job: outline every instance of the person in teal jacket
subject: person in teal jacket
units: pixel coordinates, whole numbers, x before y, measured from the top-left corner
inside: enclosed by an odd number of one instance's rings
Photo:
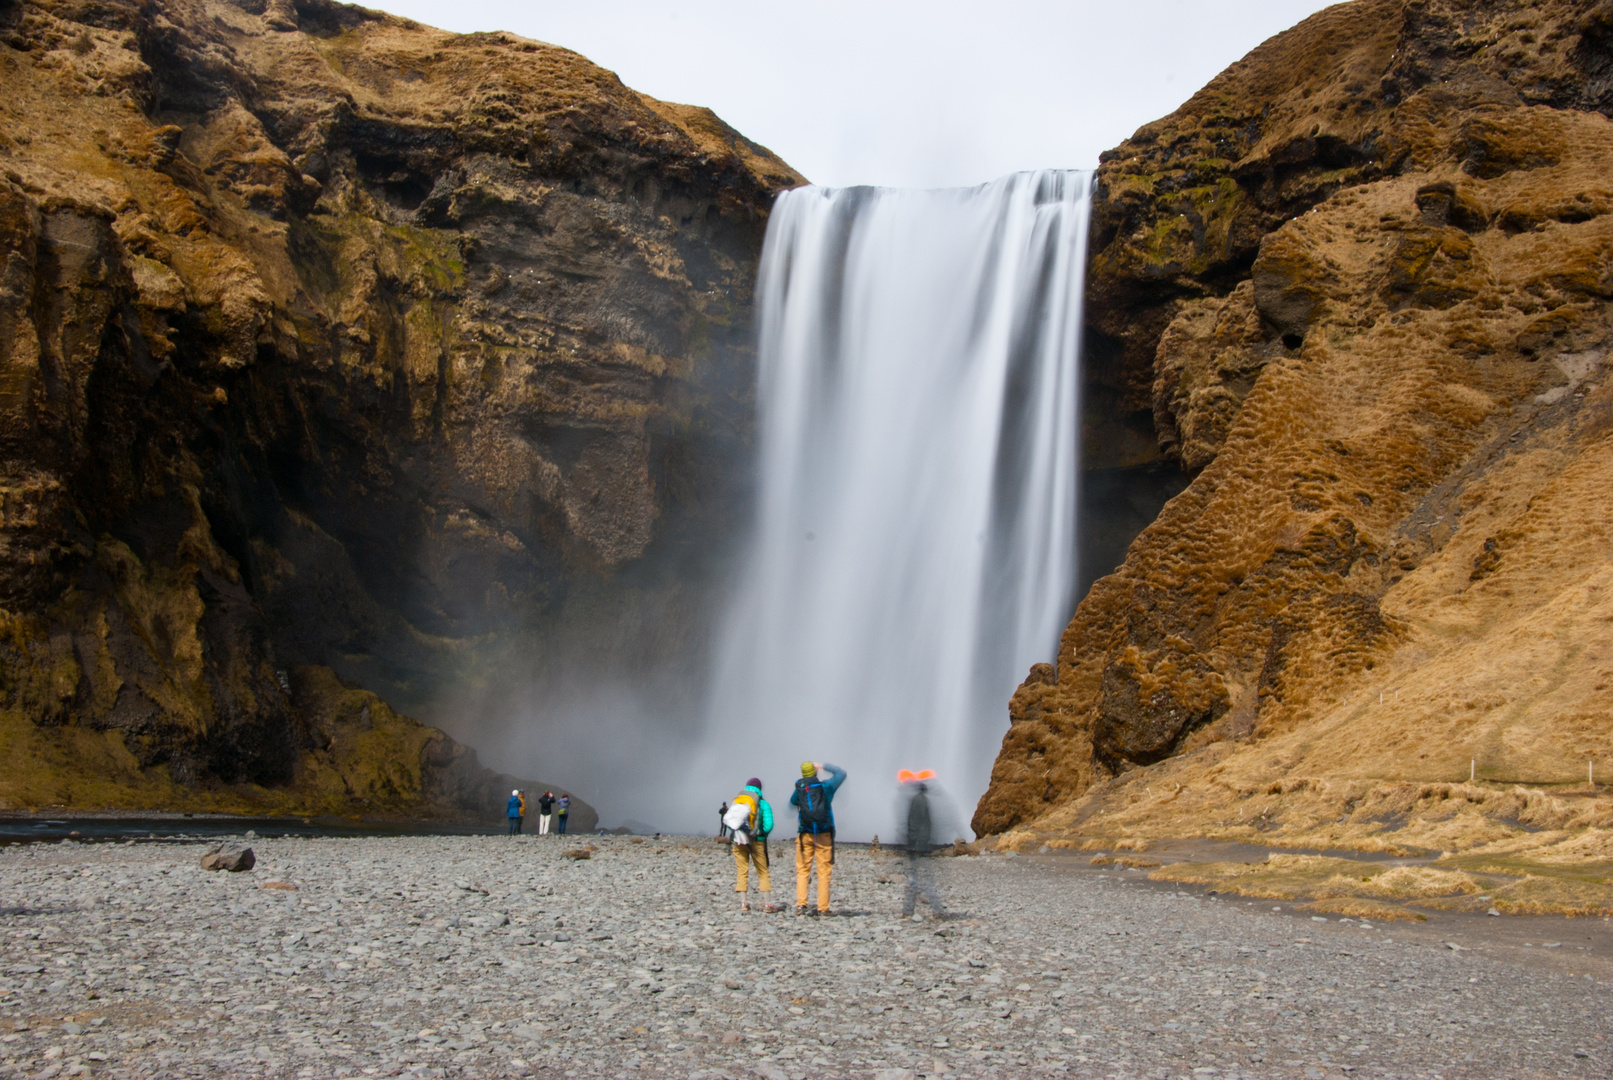
[[[762,794],[761,779],[753,777],[748,780],[746,786],[733,800],[722,823],[732,831],[732,845],[736,866],[736,891],[741,894],[741,911],[749,911],[748,886],[750,869],[755,868],[759,893],[763,894],[763,910],[767,912],[781,911],[782,907],[771,902],[770,860],[767,841],[775,823],[772,807]]]

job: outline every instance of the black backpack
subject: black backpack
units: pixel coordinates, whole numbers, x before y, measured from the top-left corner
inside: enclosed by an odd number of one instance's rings
[[[820,780],[813,778],[802,778],[796,782],[795,788],[797,797],[799,830],[803,832],[819,833],[829,831],[831,822],[828,796]]]

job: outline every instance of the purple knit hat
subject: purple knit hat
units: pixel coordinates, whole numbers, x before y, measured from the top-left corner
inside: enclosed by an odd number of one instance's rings
[[[753,777],[747,780],[747,786],[753,786],[757,788],[762,788],[762,781],[758,778]]]

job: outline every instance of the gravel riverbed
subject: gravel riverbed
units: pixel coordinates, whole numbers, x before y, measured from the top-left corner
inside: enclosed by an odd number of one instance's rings
[[[1296,916],[1285,904],[1211,897],[1087,867],[1084,859],[984,856],[934,860],[943,895],[960,914],[945,920],[900,919],[904,856],[842,845],[837,857],[833,916],[739,913],[729,851],[709,840],[530,836],[248,839],[258,866],[239,875],[198,868],[205,845],[170,843],[21,845],[0,850],[0,1077],[630,1077],[905,1080],[910,1077],[1541,1077],[1610,1075],[1607,925],[1599,920],[1503,920],[1514,940],[1490,947],[1483,922],[1405,927]],[[775,899],[793,905],[791,845],[774,839]],[[562,857],[585,844],[597,848],[586,861]]]

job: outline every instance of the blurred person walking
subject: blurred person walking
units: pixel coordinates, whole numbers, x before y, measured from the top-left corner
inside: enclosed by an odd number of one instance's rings
[[[546,790],[538,797],[539,821],[539,835],[547,835],[550,829],[551,817],[555,801],[555,797],[552,792]]]
[[[772,807],[762,794],[761,779],[753,777],[748,780],[745,789],[735,797],[722,819],[724,827],[730,831],[736,867],[736,890],[741,896],[741,912],[748,912],[751,908],[748,896],[748,884],[751,867],[755,868],[759,893],[763,895],[762,911],[771,913],[782,909],[771,901],[770,861],[767,841],[774,824]]]
[[[506,809],[508,821],[508,830],[510,836],[520,834],[522,830],[523,802],[519,790],[512,790]]]
[[[567,821],[569,813],[570,799],[569,793],[562,793],[556,804],[556,834],[564,835],[567,831]]]
[[[929,769],[915,774],[904,769],[898,776],[907,804],[904,822],[904,839],[907,856],[907,884],[903,907],[903,917],[916,917],[916,903],[921,897],[930,906],[932,917],[943,918],[946,912],[935,882],[932,858],[934,846],[935,825],[927,781],[935,775]]]
[[[832,809],[834,795],[846,777],[845,771],[831,764],[802,762],[801,778],[797,781],[789,802],[798,809],[798,834],[796,838],[796,914],[808,914],[807,901],[811,872],[815,863],[817,872],[817,915],[828,915],[834,850],[835,825]],[[829,778],[823,780],[821,773],[827,771]]]
[[[731,834],[731,830],[727,823],[726,819],[730,808],[728,802],[724,801],[721,805],[719,812],[719,830],[716,838],[720,840],[728,838]]]

